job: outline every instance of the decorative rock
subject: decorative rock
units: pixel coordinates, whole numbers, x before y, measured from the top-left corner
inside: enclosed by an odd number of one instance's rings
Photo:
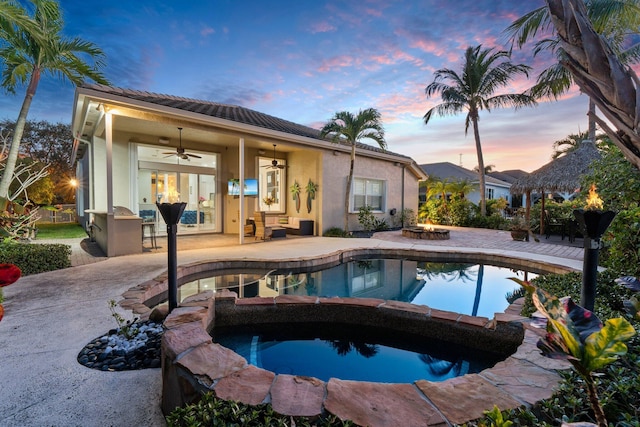
[[[421,396],[412,384],[392,384],[339,380],[331,378],[327,386],[327,397],[325,401],[325,409],[340,418],[350,420],[358,425],[377,426],[444,426],[448,425],[435,408]]]
[[[131,325],[139,330],[138,334],[132,339],[128,339],[118,334],[116,330],[112,330],[109,334],[95,339],[81,350],[77,358],[78,362],[86,367],[103,371],[116,371],[133,370],[145,368],[155,368],[160,367],[160,360],[161,338],[164,330],[161,325],[149,321]]]

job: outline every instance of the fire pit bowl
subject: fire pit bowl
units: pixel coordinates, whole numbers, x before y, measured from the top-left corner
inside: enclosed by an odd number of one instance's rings
[[[450,236],[450,230],[433,228],[434,229],[426,229],[422,227],[412,227],[408,228],[402,228],[402,236],[414,239],[429,240],[449,240]]]

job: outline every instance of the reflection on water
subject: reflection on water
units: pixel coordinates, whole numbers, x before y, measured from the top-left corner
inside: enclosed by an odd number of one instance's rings
[[[428,306],[438,309],[491,318],[497,312],[502,312],[509,305],[504,296],[519,287],[508,277],[516,277],[528,281],[536,276],[532,273],[484,264],[439,263],[398,259],[369,259],[349,262],[322,270],[304,272],[288,270],[239,272],[201,279],[182,285],[179,290],[179,299],[209,289],[217,291],[227,289],[237,293],[240,298],[257,296],[272,297],[283,295],[358,297],[401,301]]]
[[[276,373],[315,377],[325,381],[334,378],[349,380],[397,383],[410,383],[420,379],[440,381],[470,373],[476,373],[494,365],[505,357],[437,340],[406,334],[402,332],[335,324],[279,324],[215,329],[212,334],[215,341],[246,358],[251,364]]]

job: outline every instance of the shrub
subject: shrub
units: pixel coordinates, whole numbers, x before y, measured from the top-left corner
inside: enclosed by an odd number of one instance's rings
[[[7,242],[9,243],[0,243],[0,258],[3,262],[15,264],[19,267],[24,276],[43,272],[56,270],[70,267],[71,246],[62,244],[32,244]]]
[[[355,426],[351,421],[343,421],[334,416],[329,416],[313,421],[306,417],[292,417],[276,413],[269,404],[264,404],[252,406],[237,402],[220,400],[216,398],[212,392],[203,395],[199,403],[176,409],[167,417],[167,427],[198,426],[268,426],[289,426],[293,425],[303,427],[316,426],[320,427],[327,426]]]
[[[638,425],[637,421],[640,417],[640,408],[637,404],[637,398],[640,394],[640,333],[627,342],[627,355],[601,369],[597,378],[597,390],[609,425],[624,427]],[[551,398],[539,402],[530,408],[519,408],[503,412],[504,418],[514,421],[512,426],[557,426],[561,422],[595,421],[591,410],[584,381],[575,371],[559,373],[564,378]],[[622,301],[629,298],[634,293],[613,282],[620,274],[610,269],[598,274],[597,291],[595,309],[595,314],[603,320],[621,316],[624,309]],[[560,275],[548,275],[540,276],[533,281],[535,285],[559,296],[570,296],[579,301],[581,285],[581,274],[576,272]],[[525,303],[522,314],[528,316],[534,311],[530,295],[525,298]],[[465,424],[469,427],[491,425],[490,418],[484,418]],[[632,325],[638,330],[640,323],[632,321]]]
[[[349,237],[349,234],[345,232],[342,228],[338,227],[332,227],[328,229],[323,233],[323,236],[328,237]]]

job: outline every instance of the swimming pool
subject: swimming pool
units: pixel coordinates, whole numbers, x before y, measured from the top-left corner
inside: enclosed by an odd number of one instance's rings
[[[517,277],[528,281],[538,274],[512,268],[480,263],[433,262],[390,258],[368,259],[354,260],[320,269],[284,269],[272,270],[262,269],[217,271],[213,276],[196,279],[182,285],[179,289],[178,299],[182,301],[186,297],[208,290],[218,291],[226,289],[236,292],[240,298],[259,297],[272,297],[283,295],[372,298],[408,302],[458,313],[491,318],[497,312],[503,312],[509,304],[504,295],[519,288],[509,277]]]
[[[436,382],[471,373],[477,373],[504,359],[507,355],[495,354],[461,345],[456,345],[432,338],[427,339],[412,334],[375,328],[342,324],[330,324],[309,323],[305,324],[267,324],[215,329],[212,334],[214,341],[243,356],[250,364],[278,374],[286,374],[313,377],[327,382],[331,377],[346,380],[398,383],[411,383],[422,378]]]

